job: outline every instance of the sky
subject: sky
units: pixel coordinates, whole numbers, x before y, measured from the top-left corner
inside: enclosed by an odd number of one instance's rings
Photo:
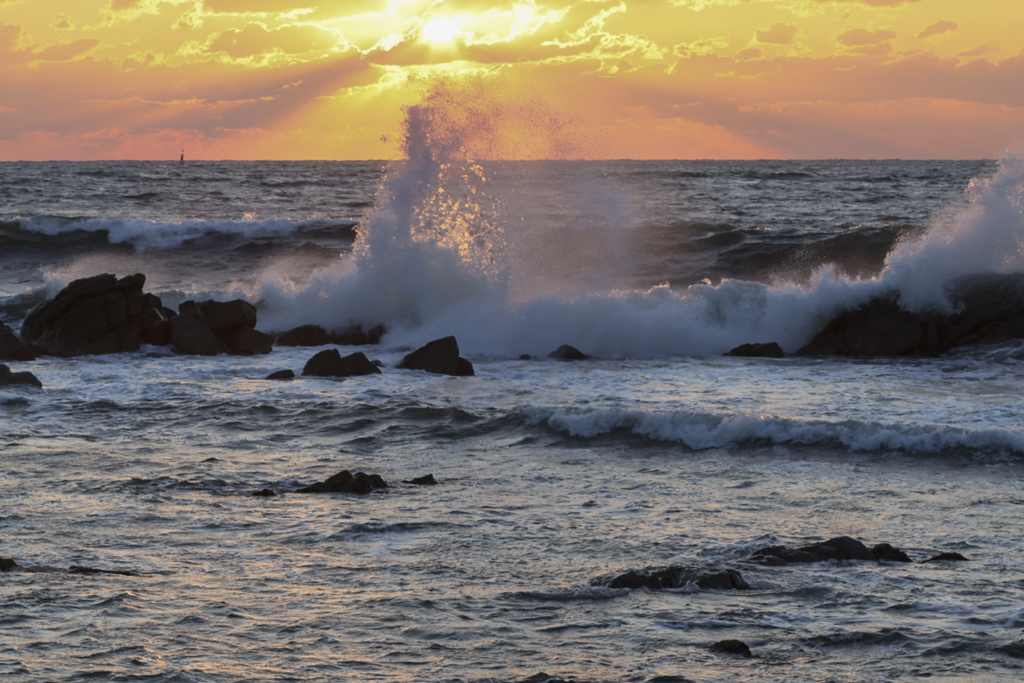
[[[1024,143],[1024,1],[1015,0],[0,0],[0,160],[177,159],[182,150],[189,159],[392,159],[402,155],[403,121],[409,106],[428,102],[455,120],[490,131],[474,153],[489,157],[639,159],[994,158]]]

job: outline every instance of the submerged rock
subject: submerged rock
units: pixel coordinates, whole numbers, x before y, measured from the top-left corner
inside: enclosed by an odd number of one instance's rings
[[[432,341],[413,352],[405,356],[397,367],[404,369],[422,370],[433,373],[457,376],[473,376],[475,372],[471,362],[459,356],[459,349],[457,341],[454,335]]]
[[[692,583],[702,589],[713,589],[724,590],[728,589],[749,590],[750,587],[737,570],[725,568],[705,568],[697,566],[673,565],[659,568],[652,567],[641,570],[631,570],[623,574],[603,576],[593,580],[590,585],[619,588],[659,590],[674,588],[683,588]]]
[[[847,536],[841,536],[826,541],[795,548],[784,546],[771,546],[759,549],[750,555],[746,560],[770,566],[776,566],[794,563],[811,563],[831,560],[888,561],[909,562],[913,561],[902,551],[888,544],[878,544],[869,550],[862,542]]]
[[[284,370],[276,371],[268,375],[265,379],[268,380],[285,380],[294,379],[296,375],[291,369],[286,369]]]
[[[0,321],[0,361],[30,361],[35,360],[35,355],[31,350],[13,330]]]
[[[157,297],[143,294],[145,275],[137,274],[118,279],[114,274],[105,274],[73,281],[52,299],[34,308],[25,319],[20,333],[23,341],[48,354],[60,356],[73,356],[91,354],[106,354],[137,350],[141,343],[141,329],[163,318],[162,308]]]
[[[741,640],[731,639],[727,639],[716,642],[708,647],[709,651],[717,653],[735,655],[750,658],[754,656],[747,644]]]
[[[35,375],[30,372],[12,372],[8,366],[4,364],[0,364],[0,386],[7,385],[30,385],[42,389],[43,387],[42,383]]]
[[[769,343],[753,343],[743,344],[734,348],[722,355],[728,356],[743,357],[754,357],[783,358],[785,355],[781,347],[774,341]]]
[[[320,352],[313,356],[305,365],[302,374],[308,376],[331,377],[344,377],[377,374],[381,374],[380,368],[372,362],[361,352],[357,352],[343,358],[337,349],[329,349]]]
[[[439,484],[431,473],[423,476],[412,479],[401,483],[424,486],[433,486]]]
[[[7,572],[12,570],[18,567],[18,565],[13,559],[0,557],[0,572]]]
[[[578,349],[568,344],[564,344],[551,352],[548,356],[550,358],[567,361],[571,361],[586,360],[590,359],[590,355],[585,354]]]
[[[385,480],[377,474],[368,474],[361,472],[352,473],[346,469],[322,482],[318,482],[306,487],[297,490],[296,493],[344,493],[364,495],[376,490],[390,488]]]
[[[67,571],[72,574],[92,575],[99,574],[130,576],[137,576],[134,572],[123,570],[107,570],[94,568],[90,567],[73,565]]]
[[[970,561],[969,559],[958,553],[954,552],[944,552],[922,561],[922,563],[945,561]]]
[[[258,497],[275,497],[278,495],[274,491],[268,488],[263,489],[259,490],[252,493],[251,496]]]

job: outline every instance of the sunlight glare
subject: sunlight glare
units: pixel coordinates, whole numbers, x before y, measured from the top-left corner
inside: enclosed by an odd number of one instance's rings
[[[428,42],[439,45],[446,45],[451,43],[463,33],[455,21],[445,18],[440,18],[429,21],[422,27],[421,32],[423,39]]]

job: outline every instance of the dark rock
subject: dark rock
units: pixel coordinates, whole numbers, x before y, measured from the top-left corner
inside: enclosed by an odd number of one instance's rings
[[[125,570],[106,570],[76,565],[69,567],[68,572],[72,574],[92,575],[99,574],[103,574],[129,576],[133,576],[137,575],[133,572]]]
[[[958,553],[954,552],[944,552],[921,562],[923,563],[945,561],[970,561],[969,559]]]
[[[274,372],[269,375],[264,379],[268,380],[287,380],[295,378],[295,372],[289,369]]]
[[[873,561],[877,559],[862,542],[846,536],[841,536],[822,542],[800,547],[794,549],[784,546],[771,546],[759,549],[749,556],[748,560],[772,566],[794,563],[805,563],[820,562],[830,560],[866,560]]]
[[[573,679],[565,679],[542,672],[537,673],[524,679],[519,683],[576,683]]]
[[[30,349],[15,332],[0,321],[0,360],[13,361],[30,361],[35,360],[35,356]]]
[[[192,316],[197,318],[205,323],[201,310],[199,307],[198,303],[192,300],[186,300],[179,305],[178,315],[185,316]]]
[[[261,497],[274,497],[278,495],[272,490],[267,488],[261,490],[253,492],[250,496]]]
[[[343,345],[373,345],[379,343],[381,339],[386,332],[386,327],[381,325],[365,328],[361,324],[356,324],[342,330],[334,332],[331,336],[331,340],[334,344]]]
[[[519,360],[527,361],[532,360],[532,356],[528,354],[523,354],[519,356]]]
[[[344,493],[364,495],[378,489],[390,488],[384,479],[375,474],[369,475],[362,472],[351,473],[347,469],[325,480],[297,490],[296,493]]]
[[[208,300],[198,303],[198,307],[202,314],[204,321],[215,332],[234,330],[241,328],[255,328],[257,321],[257,309],[252,303],[239,299],[226,302]]]
[[[7,558],[0,558],[0,572],[6,572],[10,571],[19,566],[13,559]]]
[[[956,313],[928,312],[910,312],[900,308],[895,293],[873,299],[855,309],[841,312],[797,354],[802,355],[904,356],[931,356],[962,346],[1024,338],[1024,273],[969,275],[954,279],[946,287],[947,297]]]
[[[421,370],[434,373],[456,376],[471,376],[475,374],[472,364],[467,360],[459,356],[458,342],[454,336],[448,336],[431,342],[404,357],[398,366],[399,368]]]
[[[136,350],[140,347],[143,315],[156,297],[148,299],[143,295],[144,275],[137,274],[118,279],[115,275],[105,274],[73,281],[54,298],[38,306],[29,313],[22,326],[21,335],[23,341],[44,353],[61,356],[113,353]]]
[[[712,644],[708,649],[712,652],[725,654],[736,655],[748,658],[754,657],[748,645],[742,641],[734,639],[726,639]]]
[[[724,354],[725,356],[750,357],[784,358],[785,355],[781,347],[774,341],[769,343],[753,343],[743,344],[732,349]]]
[[[331,335],[322,327],[310,324],[300,326],[287,331],[278,336],[275,343],[281,346],[303,347],[320,346],[326,345],[332,343]]]
[[[305,365],[302,374],[309,376],[334,377],[344,377],[375,374],[381,374],[380,368],[374,364],[360,351],[343,358],[337,349],[329,349],[320,352],[313,356]]]
[[[229,350],[227,344],[220,340],[203,321],[201,315],[195,315],[192,311],[198,311],[197,307],[173,318],[170,322],[173,342],[179,353],[189,355],[199,355],[210,356],[225,353]]]
[[[4,364],[0,364],[0,386],[7,385],[31,385],[43,389],[41,381],[36,376],[29,372],[12,372],[8,366]]]
[[[658,590],[672,588],[682,588],[691,583],[695,584],[702,589],[714,589],[723,590],[730,589],[747,590],[751,588],[737,571],[725,568],[713,568],[709,569],[695,566],[673,565],[667,567],[632,570],[616,576],[608,575],[592,580],[591,585],[606,586],[610,588],[621,588]]]
[[[214,331],[215,335],[228,345],[231,353],[235,355],[258,355],[271,353],[273,349],[273,337],[249,327],[242,327],[237,329],[225,330],[220,332]]]
[[[405,481],[402,483],[425,486],[430,486],[437,485],[437,482],[432,474],[429,474],[424,476],[418,477],[411,480]]]
[[[566,344],[559,347],[547,356],[550,358],[567,361],[587,360],[591,357],[570,345]]]
[[[152,346],[166,346],[173,343],[173,336],[171,324],[169,320],[162,320],[149,325],[141,329],[141,341]]]
[[[878,544],[871,548],[871,553],[877,561],[883,561],[909,563],[913,561],[906,553],[899,549],[894,547],[887,543]]]

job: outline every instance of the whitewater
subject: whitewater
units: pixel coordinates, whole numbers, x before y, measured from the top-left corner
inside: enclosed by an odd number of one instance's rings
[[[29,311],[78,277],[146,273],[146,288],[173,309],[187,300],[244,298],[257,304],[260,330],[275,334],[299,325],[386,325],[380,344],[355,348],[383,365],[380,376],[267,381],[274,370],[300,370],[318,348],[276,346],[268,355],[198,357],[146,345],[139,352],[8,363],[39,377],[44,387],[0,386],[0,555],[18,566],[0,574],[0,674],[11,681],[744,681],[1019,680],[1024,662],[1024,563],[1022,556],[1024,342],[970,346],[929,358],[846,358],[793,356],[840,311],[889,293],[910,311],[949,310],[948,284],[962,275],[1020,272],[1024,228],[1024,161],[1010,153],[998,161],[492,161],[476,159],[438,113],[427,107],[409,109],[404,160],[396,162],[66,162],[0,164],[0,319],[16,330]],[[770,545],[799,546],[843,535],[900,548],[917,562],[844,560],[770,567],[748,561],[752,552]],[[602,576],[676,564],[738,570],[751,590],[609,588]],[[395,367],[410,349],[453,334],[477,375],[455,378]],[[391,487],[367,496],[293,493],[344,469],[380,474]],[[740,343],[772,341],[783,346],[785,358],[740,358],[721,355]],[[725,638],[749,644],[750,659],[709,649]],[[546,354],[569,343],[592,357],[565,363]],[[964,555],[966,562],[920,562],[942,552]],[[125,573],[72,573],[72,565]],[[437,486],[404,483],[430,473]]]

